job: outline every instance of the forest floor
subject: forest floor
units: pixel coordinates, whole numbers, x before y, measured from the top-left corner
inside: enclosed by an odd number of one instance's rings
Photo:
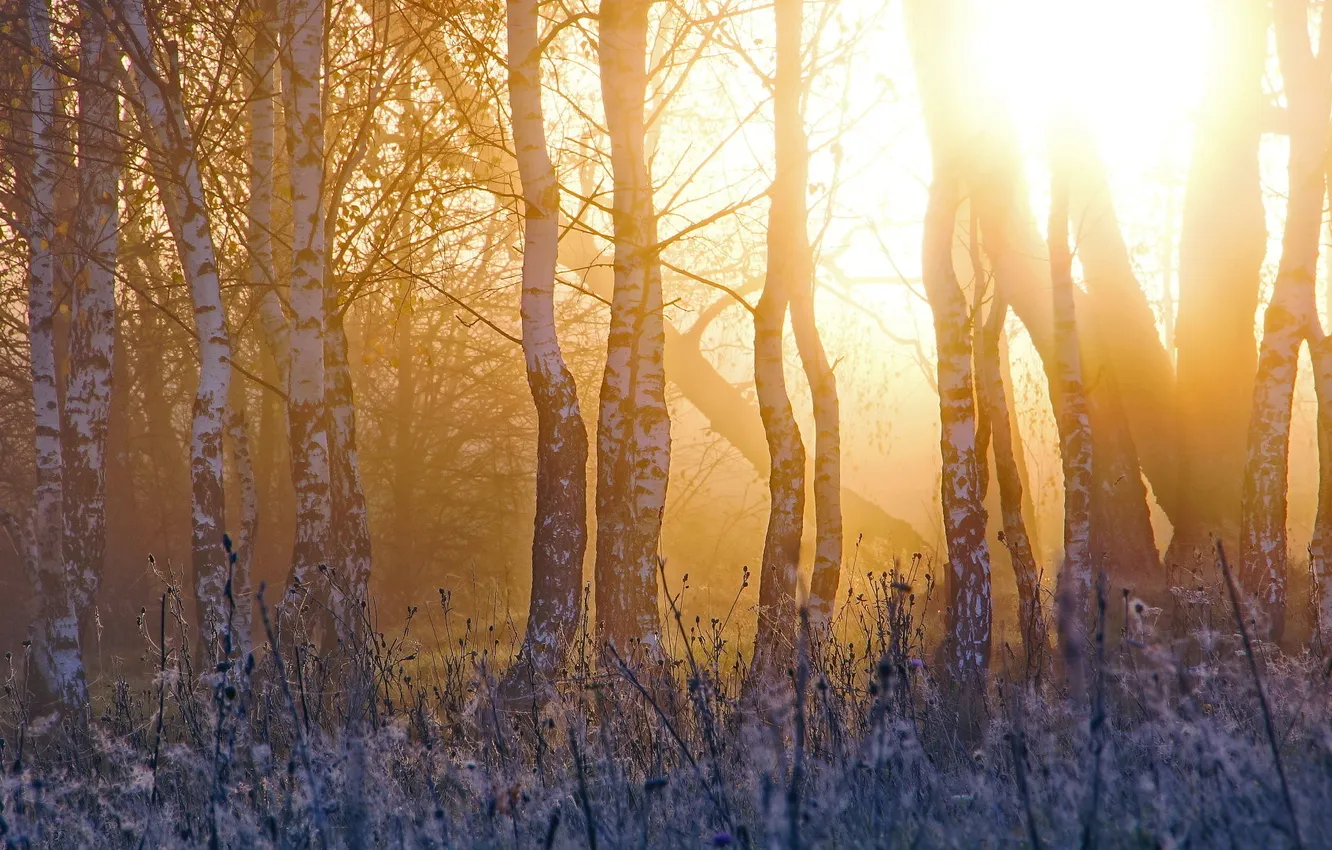
[[[919,613],[925,606],[895,576],[883,575],[842,609],[835,633],[807,629],[795,638],[785,675],[750,688],[724,622],[679,617],[668,599],[664,648],[651,663],[623,663],[582,632],[546,698],[501,706],[495,684],[495,642],[489,630],[422,613],[397,632],[324,652],[291,637],[258,643],[249,662],[202,672],[192,668],[188,627],[177,602],[159,624],[149,613],[141,659],[96,678],[91,719],[40,712],[13,674],[4,700],[0,829],[8,846],[91,847],[772,847],[1332,847],[1332,661],[1310,651],[1293,654],[1258,644],[1251,664],[1239,629],[1190,621],[1192,610],[1223,624],[1230,600],[1206,594],[1173,612],[1124,609],[1125,623],[1090,635],[1086,692],[1073,699],[1056,658],[1023,656],[1007,644],[995,645],[981,728],[965,736]]]

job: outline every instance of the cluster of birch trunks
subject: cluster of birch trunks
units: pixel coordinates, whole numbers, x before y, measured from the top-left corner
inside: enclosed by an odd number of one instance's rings
[[[595,632],[621,659],[661,652],[661,539],[672,451],[668,381],[763,475],[769,495],[751,676],[768,680],[788,667],[802,627],[832,628],[850,535],[912,533],[843,483],[838,381],[815,320],[816,257],[809,222],[810,145],[804,112],[811,79],[808,5],[608,0],[588,6],[522,0],[457,11],[452,20],[486,49],[450,56],[401,8],[372,0],[333,12],[323,0],[245,0],[225,33],[243,85],[242,151],[226,170],[201,159],[196,134],[219,108],[208,80],[220,73],[190,50],[187,15],[152,0],[20,0],[8,50],[22,72],[4,149],[15,189],[3,198],[6,226],[27,244],[27,317],[35,470],[32,498],[1,516],[35,586],[32,661],[47,698],[76,706],[88,702],[84,658],[107,553],[107,444],[117,345],[117,268],[128,263],[122,187],[132,178],[151,188],[189,295],[198,376],[190,428],[191,546],[188,569],[202,661],[216,662],[251,651],[257,596],[250,573],[261,518],[241,385],[257,382],[281,399],[296,527],[286,587],[268,602],[316,612],[321,638],[352,645],[372,630],[370,511],[360,472],[346,315],[346,235],[369,215],[345,209],[349,194],[383,147],[409,148],[430,103],[349,128],[338,118],[349,88],[330,93],[331,44],[383,38],[374,72],[357,92],[369,103],[407,101],[415,80],[429,80],[481,153],[462,169],[506,203],[520,226],[520,345],[537,425],[530,606],[520,653],[500,684],[510,698],[526,699],[556,676],[582,617],[591,502]],[[1310,559],[1320,587],[1325,584],[1332,526],[1332,349],[1315,304],[1332,71],[1332,15],[1323,15],[1315,52],[1305,0],[1225,3],[1217,8],[1182,220],[1175,350],[1166,350],[1118,224],[1105,170],[1071,103],[1049,134],[1050,214],[1044,231],[1035,219],[1011,116],[978,93],[969,0],[909,0],[904,11],[933,166],[922,248],[922,276],[936,337],[947,620],[943,670],[966,693],[985,688],[994,618],[986,491],[997,483],[1005,559],[1014,570],[1024,642],[1044,642],[1047,619],[1056,624],[1065,657],[1077,660],[1098,573],[1147,593],[1166,582],[1150,519],[1148,490],[1175,529],[1165,560],[1185,569],[1210,569],[1214,540],[1231,541],[1260,633],[1280,640],[1287,606],[1287,469],[1298,356],[1307,342],[1316,378],[1321,485]],[[654,187],[652,74],[670,60],[689,65],[700,55],[648,34],[663,15],[711,49],[742,49],[717,27],[740,14],[769,16],[776,42],[764,55],[774,151],[766,197],[766,270],[756,303],[729,291],[752,316],[755,404],[704,356],[698,337],[673,325],[663,293],[663,235]],[[1046,583],[1033,544],[1004,338],[1010,309],[1027,329],[1043,362],[1057,422],[1065,488],[1062,559]],[[611,191],[562,185],[548,132],[543,73],[572,59],[550,47],[564,29],[582,29],[594,50]],[[581,269],[580,289],[610,306],[595,424],[585,420],[557,324],[557,283],[564,269]],[[1289,135],[1289,188],[1278,276],[1254,337],[1266,239],[1258,153],[1264,132]],[[235,352],[233,282],[240,281],[275,372],[268,381],[243,369]],[[803,440],[785,372],[788,320],[812,407],[813,445]],[[568,220],[568,198],[610,214],[612,262],[602,262],[590,230]],[[1262,85],[1273,30],[1286,103],[1275,122]],[[506,109],[489,102],[459,67],[489,61]],[[808,497],[812,502],[812,569],[801,579]],[[70,334],[59,357],[54,321],[67,300]],[[1320,593],[1319,628],[1332,627],[1332,594]],[[403,159],[401,180],[422,180],[426,164]],[[222,237],[243,233],[243,267]],[[326,137],[347,150],[335,168]]]

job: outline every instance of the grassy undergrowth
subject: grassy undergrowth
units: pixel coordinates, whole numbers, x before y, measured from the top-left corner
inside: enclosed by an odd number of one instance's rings
[[[105,674],[96,687],[91,721],[40,712],[26,695],[23,658],[13,657],[3,710],[2,839],[14,846],[142,848],[175,846],[603,848],[664,847],[1315,847],[1332,845],[1332,749],[1327,658],[1255,645],[1251,664],[1223,591],[1201,587],[1172,610],[1156,611],[1126,597],[1102,600],[1112,613],[1089,641],[1093,669],[1086,700],[1071,700],[1047,654],[996,644],[982,737],[963,742],[934,658],[922,576],[869,575],[831,630],[805,630],[792,648],[788,674],[760,688],[741,688],[747,672],[734,646],[736,612],[713,621],[680,617],[679,595],[667,599],[663,652],[610,653],[583,629],[547,699],[500,706],[493,681],[509,660],[490,628],[459,620],[444,593],[428,609],[412,611],[403,630],[319,652],[298,621],[274,616],[251,654],[202,671],[191,658],[189,626],[174,595],[141,618],[143,655]]]

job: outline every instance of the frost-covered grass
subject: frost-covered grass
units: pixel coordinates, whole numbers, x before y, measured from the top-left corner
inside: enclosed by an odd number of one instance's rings
[[[90,733],[68,718],[30,717],[17,658],[4,709],[3,839],[20,846],[153,848],[202,845],[280,847],[1001,847],[1283,847],[1297,844],[1256,689],[1261,681],[1305,848],[1332,844],[1332,749],[1327,660],[1311,654],[1281,657],[1266,649],[1256,679],[1232,629],[1195,627],[1183,607],[1171,624],[1147,622],[1124,600],[1126,628],[1107,627],[1086,702],[1068,700],[1055,665],[996,644],[983,739],[962,742],[932,659],[933,648],[908,591],[882,575],[842,611],[836,638],[812,634],[795,648],[791,673],[760,697],[741,693],[744,670],[731,653],[729,625],[667,617],[667,660],[623,665],[583,633],[549,701],[507,708],[496,703],[494,641],[489,630],[457,622],[445,610],[417,611],[405,629],[358,648],[325,651],[277,633],[283,677],[268,641],[258,644],[251,663],[202,673],[192,668],[184,619],[145,615],[143,657],[98,686]],[[1229,601],[1214,597],[1187,606],[1223,624]],[[375,682],[373,704],[357,698],[368,680]]]

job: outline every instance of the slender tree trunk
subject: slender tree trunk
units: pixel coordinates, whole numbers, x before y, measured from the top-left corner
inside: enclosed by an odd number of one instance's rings
[[[786,314],[794,291],[808,288],[811,258],[806,230],[805,178],[807,154],[800,110],[802,0],[780,0],[775,5],[777,32],[777,65],[774,93],[775,129],[775,169],[767,231],[767,278],[754,315],[754,372],[759,411],[768,444],[770,508],[759,581],[759,611],[753,665],[756,678],[769,679],[775,671],[787,669],[792,656],[797,623],[796,594],[805,505],[805,449],[786,386],[784,356]]]
[[[82,205],[74,223],[75,241],[69,367],[64,413],[65,557],[75,594],[75,606],[83,635],[87,635],[104,568],[106,541],[106,466],[116,326],[115,279],[119,223],[120,140],[117,85],[120,56],[108,34],[104,15],[85,7],[80,35],[79,152],[78,182]]]
[[[600,9],[599,54],[603,100],[611,145],[614,182],[614,289],[607,357],[600,396],[598,427],[596,605],[603,634],[622,649],[637,641],[652,649],[658,641],[657,582],[660,532],[665,503],[670,455],[670,420],[665,401],[663,302],[652,191],[644,150],[648,0],[607,0]]]
[[[330,539],[332,500],[325,369],[326,335],[325,264],[324,147],[322,97],[322,69],[325,15],[323,0],[282,0],[282,71],[287,153],[290,163],[293,228],[289,303],[293,314],[290,336],[289,418],[293,483],[297,501],[292,577],[304,593],[315,593],[319,565],[324,564]]]
[[[1048,287],[1050,268],[1043,256],[1044,241],[1031,209],[1016,132],[1006,111],[975,101],[975,88],[958,84],[981,72],[975,66],[976,45],[969,42],[968,6],[961,0],[917,0],[908,4],[911,42],[934,159],[954,163],[967,184],[981,227],[985,252],[1000,292],[1029,332],[1043,363],[1056,411],[1062,409],[1054,315]],[[1129,425],[1159,416],[1149,398],[1117,397],[1114,383],[1098,379],[1126,349],[1121,343],[1100,352],[1093,347],[1095,314],[1078,308],[1088,330],[1081,336],[1087,373],[1097,378],[1087,386],[1097,403],[1089,409],[1095,430],[1106,449],[1094,470],[1093,507],[1105,559],[1116,566],[1119,576],[1135,583],[1156,574],[1159,565],[1144,486],[1139,485],[1140,467]],[[1174,469],[1147,469],[1153,480],[1172,481]],[[1169,383],[1169,375],[1143,383]],[[1153,452],[1148,458],[1170,457],[1168,452]],[[1149,362],[1169,363],[1164,357]],[[1092,357],[1106,357],[1105,364]]]
[[[412,289],[410,281],[402,281],[399,290],[400,308],[396,318],[395,329],[397,353],[397,378],[394,407],[396,418],[393,441],[393,495],[394,545],[399,563],[411,565],[416,563],[417,551],[414,542],[416,532],[415,515],[415,503],[418,459],[414,434],[415,403],[417,390],[415,361],[414,310],[411,303]]]
[[[231,346],[220,292],[216,256],[193,139],[186,119],[178,85],[157,66],[141,0],[119,0],[118,7],[127,29],[126,48],[135,67],[137,86],[142,101],[141,118],[158,179],[159,189],[175,237],[182,268],[191,292],[195,325],[200,347],[200,376],[194,402],[191,444],[192,522],[192,557],[202,640],[214,652],[219,645],[225,623],[224,590],[227,562],[223,544],[224,483],[223,478],[223,434],[231,376]]]
[[[333,597],[340,635],[346,641],[367,633],[370,623],[367,607],[372,556],[367,505],[361,480],[356,439],[356,420],[353,390],[348,360],[348,347],[341,311],[331,302],[327,308],[325,343],[325,395],[328,412],[331,470],[333,531],[331,539],[334,554]]]
[[[1332,336],[1325,335],[1310,345],[1318,407],[1317,422],[1317,436],[1319,455],[1319,487],[1314,527],[1309,549],[1317,606],[1317,620],[1315,634],[1325,654],[1332,650]]]
[[[253,646],[253,615],[254,603],[252,576],[255,548],[258,540],[260,516],[256,478],[250,450],[245,398],[239,383],[234,383],[227,425],[240,499],[241,539],[232,543],[229,559],[226,593],[229,609],[226,635],[230,642],[228,654],[234,651],[243,659],[251,653]]]
[[[974,215],[969,243],[976,290],[972,320],[975,324],[975,363],[978,409],[978,439],[977,464],[982,469],[978,477],[983,499],[989,476],[983,471],[985,456],[983,434],[988,433],[994,457],[1002,523],[1002,542],[1007,550],[1014,572],[1019,601],[1019,623],[1024,645],[1031,656],[1032,648],[1045,640],[1044,624],[1040,606],[1040,583],[1036,560],[1023,513],[1024,486],[1016,453],[1002,366],[1004,355],[1001,346],[1008,307],[999,293],[994,294],[987,317],[983,318],[981,308],[987,287]]]
[[[541,97],[540,17],[537,0],[508,0],[509,93],[515,146],[524,202],[524,241],[521,305],[523,344],[527,377],[538,419],[536,511],[532,547],[532,588],[525,636],[519,659],[506,676],[502,688],[507,700],[532,699],[544,694],[563,661],[581,614],[582,567],[587,544],[586,503],[588,440],[578,402],[576,384],[563,359],[555,324],[554,285],[559,233],[559,189],[548,151]]]
[[[1060,647],[1075,698],[1082,699],[1085,682],[1083,659],[1092,583],[1092,499],[1094,450],[1090,417],[1084,388],[1072,276],[1072,257],[1069,245],[1069,196],[1068,169],[1062,153],[1054,154],[1049,236],[1055,340],[1057,386],[1052,388],[1052,396],[1058,393],[1062,401],[1056,412],[1064,480],[1064,560],[1057,579],[1059,616],[1058,621]]]
[[[1329,69],[1332,49],[1325,40],[1320,55],[1314,56],[1309,45],[1307,13],[1304,2],[1279,0],[1275,4],[1277,46],[1287,98],[1290,142],[1288,203],[1281,257],[1272,299],[1265,311],[1263,333],[1254,385],[1242,497],[1240,585],[1266,616],[1258,624],[1259,632],[1279,641],[1284,631],[1287,590],[1287,491],[1290,426],[1300,347],[1306,338],[1316,342],[1323,335],[1316,310],[1315,291],[1324,195],[1323,170],[1332,79]],[[1332,36],[1332,22],[1325,18],[1323,32]]]
[[[784,225],[781,263],[790,277],[787,287],[793,333],[811,393],[815,431],[813,493],[815,508],[816,540],[808,603],[814,623],[830,623],[839,586],[843,552],[843,524],[841,494],[840,406],[836,378],[824,348],[815,319],[813,256],[807,232],[808,143],[800,103],[805,87],[802,69],[803,0],[780,0],[776,3],[777,69],[775,82],[776,124],[776,167],[779,181],[783,181],[784,203],[789,203],[792,210],[783,213]]]
[[[1184,199],[1180,234],[1179,299],[1176,324],[1178,437],[1177,472],[1181,503],[1167,557],[1169,563],[1191,567],[1212,565],[1214,548],[1211,537],[1238,540],[1245,462],[1246,433],[1254,391],[1252,382],[1257,366],[1254,321],[1268,236],[1260,181],[1259,148],[1267,96],[1263,89],[1269,27],[1267,3],[1247,1],[1215,4],[1207,67]]]
[[[87,705],[87,688],[79,642],[79,631],[64,551],[61,429],[53,332],[55,264],[54,247],[55,140],[56,82],[50,38],[50,10],[46,0],[27,0],[28,33],[35,52],[30,79],[30,125],[32,152],[28,205],[29,286],[28,309],[31,375],[34,407],[36,476],[33,518],[29,529],[10,518],[6,520],[7,531],[28,560],[34,592],[36,623],[33,636],[32,662],[39,678],[42,703],[52,701],[78,713]]]
[[[990,652],[992,612],[990,556],[985,534],[986,520],[977,450],[977,426],[972,369],[971,322],[967,302],[954,272],[952,247],[958,202],[957,181],[942,164],[937,164],[926,213],[923,261],[923,280],[934,319],[940,406],[942,469],[941,497],[948,556],[948,634],[946,638],[946,663],[951,684],[956,690],[963,734],[975,738],[983,718],[983,702]]]

